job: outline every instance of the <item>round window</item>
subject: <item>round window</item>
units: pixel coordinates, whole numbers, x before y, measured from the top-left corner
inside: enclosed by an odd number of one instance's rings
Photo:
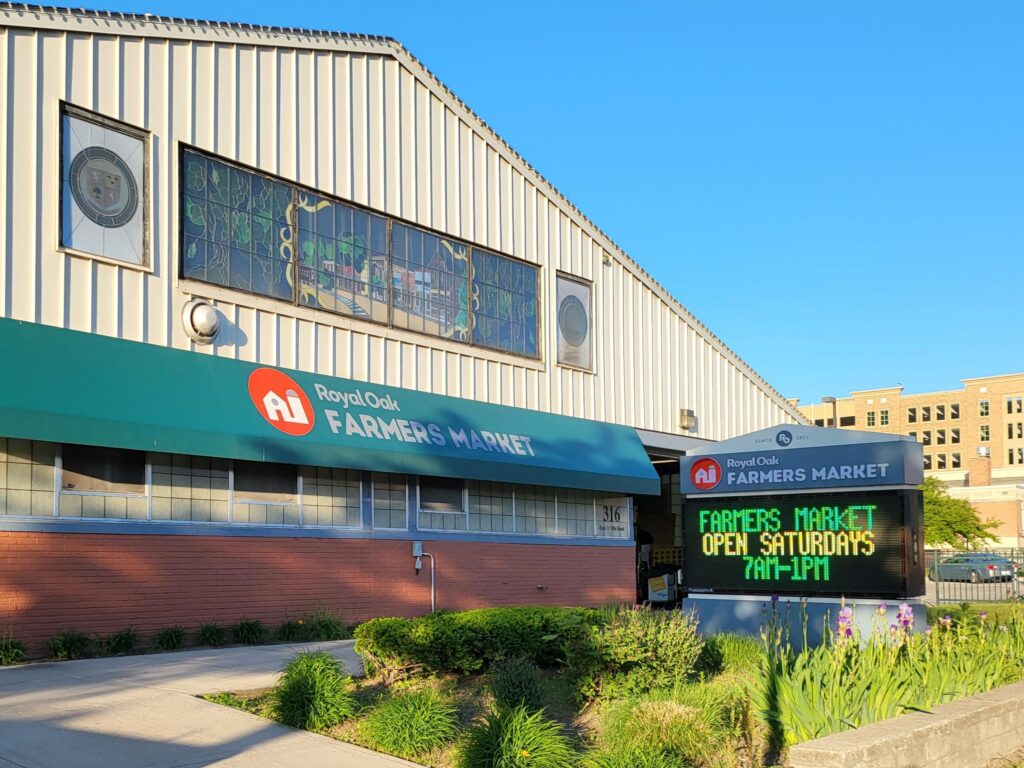
[[[120,156],[105,147],[93,146],[81,150],[72,161],[69,176],[70,186],[73,198],[86,217],[102,227],[113,228],[122,226],[132,219],[138,208],[138,185],[128,166]]]

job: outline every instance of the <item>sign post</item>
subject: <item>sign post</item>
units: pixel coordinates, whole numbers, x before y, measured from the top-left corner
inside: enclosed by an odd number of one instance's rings
[[[893,624],[899,601],[913,605],[916,626],[924,627],[924,586],[923,515],[921,493],[917,486],[924,480],[921,445],[903,436],[786,425],[711,445],[681,459],[681,490],[684,496],[685,584],[689,595],[683,606],[698,611],[705,631],[736,631],[755,634],[761,629],[763,606],[786,610],[794,622],[808,621],[809,642],[820,641],[824,622],[833,621],[843,603],[851,607],[864,633],[875,623]],[[802,626],[790,635],[802,638]]]

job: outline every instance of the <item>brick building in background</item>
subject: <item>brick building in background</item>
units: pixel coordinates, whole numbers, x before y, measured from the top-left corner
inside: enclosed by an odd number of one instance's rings
[[[936,477],[946,484],[952,495],[969,500],[977,509],[982,519],[996,519],[1000,525],[996,533],[1002,546],[1024,547],[1024,373],[964,379],[962,389],[905,395],[901,386],[851,392],[851,396],[797,407],[813,425],[833,427],[838,416],[838,427],[912,436],[923,444],[926,475]]]

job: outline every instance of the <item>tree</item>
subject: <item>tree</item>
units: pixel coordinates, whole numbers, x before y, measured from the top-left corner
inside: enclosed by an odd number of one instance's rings
[[[951,497],[942,483],[936,477],[927,477],[920,488],[923,492],[925,544],[932,546],[948,545],[958,548],[969,548],[997,538],[990,532],[999,525],[994,521],[981,521],[976,510],[969,501]]]

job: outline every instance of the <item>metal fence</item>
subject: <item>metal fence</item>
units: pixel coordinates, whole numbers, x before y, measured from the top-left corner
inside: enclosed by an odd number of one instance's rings
[[[1007,602],[1021,599],[1021,574],[1024,567],[1024,549],[989,549],[968,551],[946,550],[930,550],[926,551],[927,585],[929,596],[934,604],[974,602]]]

